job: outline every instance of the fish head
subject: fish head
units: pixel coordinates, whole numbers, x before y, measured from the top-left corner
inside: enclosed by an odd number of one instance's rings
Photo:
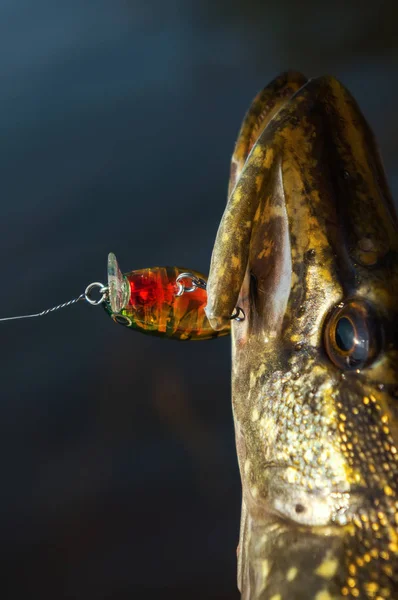
[[[356,102],[342,84],[328,76],[302,83],[301,76],[286,74],[265,88],[271,95],[277,91],[279,108],[266,118],[253,144],[246,144],[246,153],[237,154],[254,127],[245,120],[233,159],[229,199],[216,238],[209,277],[207,315],[215,328],[220,327],[236,305],[242,308],[246,319],[232,325],[232,396],[237,452],[242,483],[242,513],[238,560],[238,584],[244,598],[327,600],[342,597],[395,598],[398,592],[398,349],[397,340],[398,302],[398,249],[397,220],[377,145],[371,131]],[[280,91],[290,87],[292,78],[299,88],[286,98]]]

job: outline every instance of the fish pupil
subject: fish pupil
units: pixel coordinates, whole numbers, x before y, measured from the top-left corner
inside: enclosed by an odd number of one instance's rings
[[[355,331],[353,326],[350,320],[346,317],[342,317],[338,321],[335,332],[335,337],[337,346],[343,351],[346,352],[350,351],[353,347],[355,342]]]

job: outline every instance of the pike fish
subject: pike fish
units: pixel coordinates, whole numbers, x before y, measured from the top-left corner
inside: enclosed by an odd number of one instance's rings
[[[237,305],[244,310],[245,320],[232,323],[232,396],[237,452],[242,485],[242,510],[238,556],[238,585],[243,600],[325,600],[351,598],[398,599],[398,375],[397,321],[398,313],[398,250],[397,219],[377,144],[371,130],[352,95],[333,76],[308,79],[296,72],[285,72],[257,95],[243,122],[232,159],[228,201],[217,234],[210,268],[206,313],[214,329],[221,329]]]

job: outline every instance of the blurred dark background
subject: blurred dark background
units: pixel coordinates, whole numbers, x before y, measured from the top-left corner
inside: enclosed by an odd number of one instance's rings
[[[396,106],[398,51],[396,2],[346,3],[183,0],[34,0],[0,0],[1,255],[3,268],[0,316],[39,311],[77,296],[91,281],[106,281],[107,252],[115,252],[124,271],[158,265],[177,265],[207,272],[214,238],[225,205],[230,156],[243,115],[255,94],[281,71],[292,67],[311,77],[329,73],[339,78],[354,94],[377,135],[394,196],[398,190],[398,114]],[[239,529],[240,491],[230,404],[230,340],[225,338],[210,342],[180,343],[135,334],[113,323],[101,309],[82,304],[42,318],[1,324],[1,400],[2,484],[0,496],[1,598],[82,599],[172,598],[236,600],[236,550]]]

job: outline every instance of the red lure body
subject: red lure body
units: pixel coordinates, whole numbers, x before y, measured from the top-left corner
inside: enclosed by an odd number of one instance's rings
[[[115,322],[122,324],[129,328],[133,329],[152,335],[183,340],[195,340],[208,339],[230,334],[230,324],[220,331],[216,331],[211,327],[204,310],[207,303],[207,290],[193,285],[193,278],[188,276],[176,281],[179,275],[187,273],[187,269],[176,267],[156,267],[132,271],[122,275],[117,265],[116,258],[110,253],[108,263],[109,299],[104,304],[105,309]],[[202,274],[195,271],[189,270],[190,274],[205,284],[206,279]]]

